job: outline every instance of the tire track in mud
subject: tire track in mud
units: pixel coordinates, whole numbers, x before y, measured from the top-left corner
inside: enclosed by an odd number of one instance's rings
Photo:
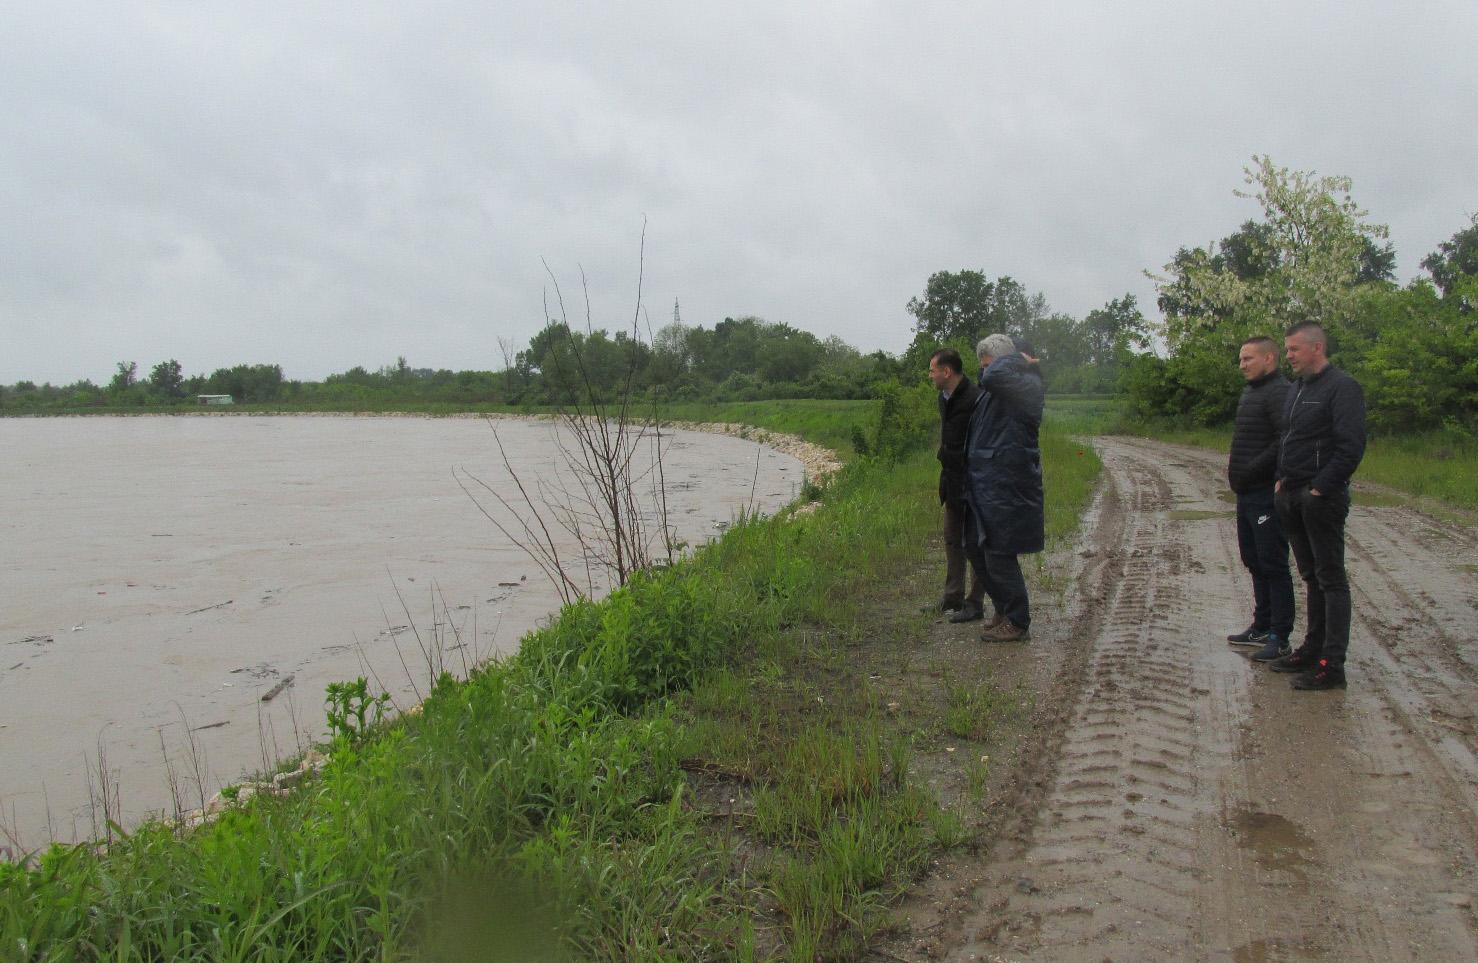
[[[1178,489],[1189,487],[1177,467],[1126,448],[1103,446],[1100,451],[1127,513],[1120,547],[1122,569],[1114,583],[1103,586],[1103,607],[1082,690],[1063,741],[1052,787],[1043,800],[1041,819],[1026,853],[1010,867],[1012,893],[983,931],[981,945],[961,948],[960,960],[985,947],[1063,960],[1083,951],[1095,960],[1131,953],[1174,958],[1194,937],[1195,893],[1203,874],[1198,862],[1197,827],[1204,746],[1201,703],[1209,692],[1196,678],[1194,650],[1202,644],[1206,618],[1201,601],[1189,592],[1186,576],[1204,571],[1201,548],[1191,540],[1205,528],[1176,518]]]
[[[1052,692],[1060,707],[1046,718],[1061,730],[1036,740],[1048,754],[1029,764],[1040,788],[1011,800],[1026,806],[1012,839],[997,845],[967,900],[974,905],[930,955],[948,960],[1335,959],[1368,960],[1478,959],[1478,920],[1475,916],[1478,769],[1473,760],[1474,663],[1478,637],[1477,538],[1408,510],[1358,509],[1350,519],[1349,555],[1356,618],[1349,693],[1293,693],[1285,677],[1258,668],[1220,641],[1224,631],[1244,625],[1251,595],[1239,561],[1232,505],[1224,500],[1220,454],[1123,439],[1099,439],[1107,486],[1117,504],[1084,522],[1097,526],[1097,552],[1111,559],[1079,571],[1077,614],[1062,644],[1057,666],[1077,690]]]
[[[1478,606],[1478,540],[1470,530],[1442,529],[1408,509],[1362,512],[1348,539],[1351,565],[1361,576],[1352,579],[1356,622],[1379,646],[1371,655],[1372,668],[1383,676],[1388,713],[1425,732],[1425,745],[1466,801],[1471,832],[1478,838],[1478,710],[1473,681],[1478,660],[1478,633],[1473,629]],[[1426,559],[1418,580],[1410,581],[1393,576],[1413,559]]]

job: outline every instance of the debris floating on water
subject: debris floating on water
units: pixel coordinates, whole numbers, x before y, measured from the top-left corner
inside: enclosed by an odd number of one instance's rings
[[[196,609],[185,613],[187,615],[191,615],[206,611],[220,608],[232,604],[234,600],[226,600],[226,601]]]
[[[295,675],[288,675],[281,680],[275,685],[265,694],[261,698],[261,702],[269,702],[294,682]]]

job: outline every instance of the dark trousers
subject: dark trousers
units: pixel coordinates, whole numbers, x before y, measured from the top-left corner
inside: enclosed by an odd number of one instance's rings
[[[969,594],[965,594],[965,573],[968,558],[965,548],[966,519],[967,511],[964,501],[946,500],[943,504],[943,538],[945,547],[946,565],[945,598],[952,602],[969,602],[980,606],[985,595],[983,572],[973,564]]]
[[[1237,531],[1241,560],[1252,577],[1254,602],[1253,626],[1260,630],[1274,632],[1280,640],[1287,641],[1292,630],[1294,618],[1294,598],[1288,557],[1289,545],[1275,507],[1273,489],[1269,486],[1237,495]]]
[[[1344,531],[1350,505],[1348,489],[1314,496],[1306,485],[1286,488],[1275,495],[1275,503],[1301,577],[1305,581],[1307,629],[1303,647],[1326,660],[1331,668],[1343,670],[1348,646],[1351,618],[1351,596],[1344,561]]]
[[[975,513],[966,509],[965,550],[976,570],[984,574],[984,589],[991,599],[996,612],[1004,616],[1020,628],[1027,629],[1030,625],[1030,609],[1027,587],[1017,556],[1013,554],[999,554],[986,551],[979,537],[980,528]]]

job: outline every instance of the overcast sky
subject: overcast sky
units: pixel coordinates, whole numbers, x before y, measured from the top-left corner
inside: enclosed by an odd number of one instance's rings
[[[179,359],[188,375],[238,363],[276,362],[298,380],[406,357],[414,367],[500,368],[499,337],[524,342],[543,325],[547,263],[575,303],[583,266],[597,326],[629,325],[636,302],[641,230],[646,222],[644,302],[654,329],[670,321],[675,298],[689,325],[749,314],[896,353],[910,341],[908,303],[934,271],[970,268],[1013,277],[1076,317],[1128,291],[1153,313],[1154,290],[1142,271],[1162,266],[1178,247],[1216,241],[1259,210],[1233,194],[1254,152],[1292,168],[1353,177],[1355,199],[1391,229],[1402,282],[1478,208],[1478,3],[937,3],[783,2],[667,3],[65,3],[15,0],[0,5],[0,382],[109,380],[117,361]]]

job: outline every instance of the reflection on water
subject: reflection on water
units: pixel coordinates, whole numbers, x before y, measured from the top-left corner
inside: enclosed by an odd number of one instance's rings
[[[486,423],[473,419],[226,417],[0,419],[0,786],[0,822],[32,845],[91,833],[87,786],[100,746],[118,776],[126,821],[171,808],[166,753],[188,806],[201,804],[193,772],[204,774],[204,793],[299,750],[323,732],[323,691],[328,682],[365,675],[378,680],[402,707],[414,703],[443,660],[449,670],[515,647],[520,636],[557,607],[557,595],[538,567],[500,536],[452,477],[465,472],[516,502],[516,493]],[[692,544],[711,537],[744,508],[773,511],[794,497],[802,478],[797,460],[734,438],[678,432],[664,457],[669,514],[678,538]],[[520,479],[562,483],[553,423],[499,421],[496,430]]]

